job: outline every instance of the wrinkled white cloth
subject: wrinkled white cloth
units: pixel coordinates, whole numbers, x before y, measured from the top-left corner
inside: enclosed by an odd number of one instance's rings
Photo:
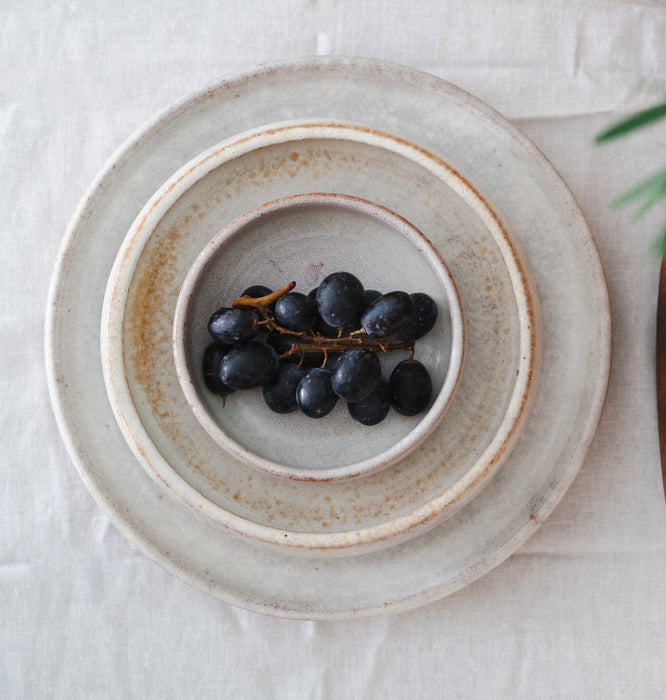
[[[666,698],[666,508],[660,478],[654,383],[654,322],[659,266],[648,250],[666,222],[666,199],[639,221],[609,207],[610,199],[666,164],[666,121],[604,147],[594,147],[593,136],[611,122],[666,95],[666,5],[658,0],[630,2],[484,1],[227,0],[223,2],[87,2],[83,0],[0,1],[0,231],[2,237],[0,459],[3,477],[0,504],[0,693],[3,698],[355,698]],[[505,563],[459,593],[404,615],[347,623],[284,621],[239,610],[187,587],[141,554],[115,529],[85,489],[63,445],[50,408],[44,374],[42,328],[48,285],[55,254],[71,213],[96,172],[121,141],[159,109],[229,72],[274,60],[316,54],[368,56],[414,66],[456,83],[512,118],[552,161],[576,195],[598,244],[608,280],[613,314],[613,369],[606,407],[594,444],[573,487],[535,536]]]

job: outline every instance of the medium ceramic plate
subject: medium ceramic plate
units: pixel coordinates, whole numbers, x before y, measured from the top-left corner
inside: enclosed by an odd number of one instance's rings
[[[291,122],[246,133],[211,149],[177,172],[144,207],[120,250],[109,281],[103,316],[103,359],[109,393],[118,422],[141,463],[187,505],[234,531],[280,546],[331,553],[412,537],[450,516],[472,498],[499,468],[517,439],[536,384],[536,365],[540,350],[535,295],[513,240],[486,203],[453,170],[423,148],[386,134],[346,125]],[[426,429],[433,434],[415,450],[375,475],[324,483],[298,483],[257,471],[227,454],[204,431],[186,402],[174,366],[170,331],[178,295],[191,262],[208,243],[211,229],[226,224],[237,208],[260,206],[267,195],[283,197],[311,186],[358,197],[371,191],[386,206],[418,224],[418,228],[447,262],[467,321],[465,367],[452,402],[440,422],[435,407],[423,417],[389,417],[375,438],[386,446]],[[382,227],[380,236],[369,231],[355,241],[344,232],[350,223],[339,217],[340,245],[332,245],[296,216],[287,228],[289,244],[266,228],[252,255],[231,254],[219,283],[223,299],[258,280],[276,289],[287,278],[309,280],[313,286],[335,269],[348,269],[372,287],[421,288],[444,305],[444,295],[423,256],[400,234]],[[333,466],[351,452],[340,442],[349,441],[366,459],[377,453],[375,441],[340,407],[325,419],[312,423],[299,413],[276,417],[264,404],[259,394],[229,397],[225,411],[239,412],[237,440],[252,444],[242,433],[247,429],[259,437],[256,443],[267,457],[283,452],[288,460],[308,457]],[[445,319],[418,346],[418,355],[431,370],[436,387],[442,386],[449,349],[441,329]],[[326,210],[310,223],[321,232],[335,216]],[[353,226],[365,226],[357,211]]]
[[[81,202],[62,245],[51,290],[46,331],[49,384],[55,411],[66,444],[87,486],[120,529],[156,562],[196,587],[242,607],[288,617],[339,619],[404,610],[448,594],[477,578],[511,554],[550,513],[575,477],[599,420],[608,379],[610,344],[609,308],[602,270],[592,239],[570,193],[542,155],[504,119],[477,100],[446,82],[411,69],[364,60],[324,58],[272,66],[228,79],[181,102],[154,119],[115,154]],[[481,493],[442,525],[404,544],[342,558],[300,557],[240,538],[174,499],[139,466],[116,424],[106,393],[99,354],[102,299],[116,254],[135,217],[157,189],[186,162],[227,137],[267,124],[297,119],[326,119],[361,124],[404,137],[451,162],[489,203],[521,243],[534,277],[543,318],[543,368],[533,407],[519,441],[502,469]],[[476,280],[483,279],[484,258],[477,261]],[[372,182],[366,182],[368,199],[372,199]],[[413,182],[412,191],[417,198],[420,184]],[[266,518],[278,517],[266,509]]]

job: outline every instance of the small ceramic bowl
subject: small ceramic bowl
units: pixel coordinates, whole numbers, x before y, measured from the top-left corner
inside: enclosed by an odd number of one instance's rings
[[[461,376],[464,353],[464,321],[458,292],[446,264],[425,236],[409,222],[387,208],[357,197],[328,193],[308,193],[284,197],[255,208],[232,221],[202,250],[183,283],[175,311],[173,342],[177,374],[188,403],[204,429],[224,450],[254,468],[293,480],[324,481],[356,477],[382,469],[402,459],[430,435],[450,404]],[[433,329],[415,344],[416,356],[427,367],[433,381],[433,394],[428,410],[409,419],[392,410],[379,425],[368,427],[352,420],[342,399],[331,413],[322,419],[312,419],[297,411],[286,415],[273,413],[263,401],[261,388],[237,392],[224,399],[207,391],[202,378],[202,354],[211,341],[207,331],[208,318],[220,307],[231,305],[232,300],[254,283],[275,288],[295,279],[297,290],[307,294],[321,276],[339,270],[352,271],[367,287],[385,291],[427,292],[438,304],[438,319]],[[409,349],[378,353],[387,379],[396,363],[409,357]]]

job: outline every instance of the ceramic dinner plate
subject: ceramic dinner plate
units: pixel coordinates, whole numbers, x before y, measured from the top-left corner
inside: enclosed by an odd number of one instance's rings
[[[119,528],[141,549],[168,570],[201,590],[245,608],[288,617],[339,619],[401,611],[447,594],[474,580],[511,554],[551,512],[577,473],[600,417],[608,378],[610,347],[609,309],[603,273],[590,234],[568,190],[541,154],[502,117],[474,98],[443,81],[408,68],[357,59],[322,58],[279,64],[227,79],[167,109],[119,149],[90,188],[72,220],[58,258],[47,315],[46,341],[51,398],[63,437],[86,485]],[[239,535],[169,490],[140,465],[118,427],[104,383],[100,346],[103,297],[116,254],[140,211],[162,185],[186,163],[227,138],[271,124],[300,120],[330,120],[379,130],[434,153],[461,173],[517,241],[533,278],[543,325],[543,365],[533,402],[518,441],[493,479],[458,511],[427,532],[377,551],[353,550],[336,557],[311,552],[308,557]],[[330,491],[313,490],[308,520],[324,533],[354,527],[354,498],[359,498],[362,527],[378,525],[429,501],[459,460],[448,463],[438,448],[397,471],[386,470],[373,477],[392,505],[372,509],[371,482],[362,496],[336,484]],[[263,496],[274,484],[263,483],[254,492],[251,484],[270,477],[241,471],[233,475],[230,463],[191,460],[191,448],[183,438],[177,443],[180,467],[205,499],[263,527],[297,532],[303,521],[290,504],[304,503],[302,486],[274,480],[288,506],[280,510]],[[467,324],[479,334],[469,338],[469,352],[476,352],[476,371],[508,380],[487,350],[479,347],[491,318],[504,318],[509,339],[517,321],[501,292],[495,300],[486,273],[501,279],[496,251],[489,245],[475,256],[458,243],[469,224],[461,207],[445,210],[446,227],[437,246],[453,245],[448,262],[463,297],[487,297]],[[363,150],[345,154],[376,166],[368,170],[350,168],[351,193],[373,200],[378,177],[394,208],[418,226],[436,213],[441,189],[418,169],[382,168]],[[256,204],[290,192],[282,177],[245,184],[238,178],[222,221],[202,219],[191,246],[184,246],[174,234],[172,255],[183,254],[192,262],[205,243],[232,218]],[[471,381],[466,408],[471,443],[498,421],[492,402],[506,406],[507,395],[486,391],[486,410],[477,415],[482,395],[466,364],[460,384]],[[153,444],[173,459],[174,445],[167,415],[156,415],[148,402],[140,405]],[[170,310],[178,284],[172,279],[166,308]],[[153,337],[160,358],[169,339]],[[509,346],[498,354],[510,364],[516,360]],[[288,175],[297,192],[312,190]],[[170,247],[161,248],[167,264]],[[345,155],[334,147],[333,158]]]

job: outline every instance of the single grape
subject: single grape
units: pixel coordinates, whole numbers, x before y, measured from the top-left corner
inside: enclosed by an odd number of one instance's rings
[[[311,330],[318,318],[317,305],[306,296],[298,292],[290,292],[278,299],[275,304],[274,311],[274,317],[278,325],[288,330],[299,332]]]
[[[397,412],[405,416],[413,416],[423,411],[429,404],[432,392],[432,383],[429,373],[422,363],[416,360],[404,360],[396,365],[390,377],[389,382],[391,393],[391,403]]]
[[[333,351],[331,352],[327,352],[324,360],[323,356],[319,365],[327,369],[332,370],[337,361],[342,355],[343,353],[339,351]]]
[[[226,385],[220,377],[220,373],[222,361],[226,354],[231,350],[232,346],[224,345],[217,343],[212,343],[204,350],[202,362],[202,367],[204,382],[208,390],[213,393],[222,396],[226,396],[234,392],[234,389]]]
[[[400,291],[393,291],[378,297],[364,312],[361,318],[361,323],[367,334],[372,337],[382,338],[391,336],[398,332],[411,318],[414,310],[414,302],[407,293]]]
[[[263,285],[252,285],[245,290],[241,295],[253,298],[259,298],[271,294],[273,290]]]
[[[320,418],[330,413],[336,405],[338,398],[333,392],[331,386],[331,374],[329,370],[318,368],[313,368],[300,380],[296,392],[297,402],[302,412],[306,415],[313,418]]]
[[[214,340],[221,343],[231,345],[246,343],[254,338],[260,329],[259,323],[260,319],[259,315],[251,308],[223,308],[217,310],[211,317],[208,324],[208,332]]]
[[[296,336],[281,333],[275,330],[268,333],[265,342],[275,349],[275,350],[279,357],[289,351],[293,343],[299,342],[300,339]],[[293,359],[291,358],[280,358],[281,360],[290,361]]]
[[[349,413],[353,419],[367,426],[376,425],[385,419],[391,407],[391,393],[388,382],[383,378],[381,378],[371,393],[359,402],[348,402],[348,409]]]
[[[279,367],[277,373],[263,386],[263,396],[266,404],[272,411],[282,414],[289,413],[297,409],[298,405],[296,397],[296,391],[299,383],[306,373],[305,369],[298,368],[293,364],[284,364]]]
[[[371,290],[366,289],[364,296],[364,304],[366,309],[373,301],[383,295],[378,290],[370,289]]]
[[[339,328],[327,325],[318,313],[313,329],[314,332],[327,338],[336,338],[340,332]],[[316,303],[316,295],[319,287],[314,288],[308,293],[307,297]]]
[[[355,326],[347,326],[342,328],[329,326],[319,315],[314,326],[313,331],[318,334],[330,339],[342,336],[348,336],[350,333],[358,328],[358,324]]]
[[[381,376],[381,367],[380,362],[376,354],[368,349],[360,347],[344,352],[334,365],[332,372],[332,389],[337,396],[351,402],[358,402],[367,396],[376,386]]]
[[[327,338],[336,338],[341,335],[347,335],[358,328],[358,324],[353,326],[343,327],[342,332],[339,327],[331,326],[324,321],[318,313],[317,318],[312,329],[314,332]],[[316,306],[316,296],[318,289],[318,287],[311,289],[307,296],[307,297],[315,302]]]
[[[253,340],[245,345],[237,345],[228,352],[222,360],[220,375],[223,382],[234,389],[245,389],[263,385],[272,378],[278,369],[279,363],[276,352],[271,346]]]
[[[414,341],[419,339],[426,335],[433,327],[437,319],[438,313],[437,305],[429,295],[418,292],[410,295],[414,304],[414,310],[412,316],[405,326],[399,332],[398,339],[404,341]]]
[[[360,317],[363,311],[365,298],[363,285],[353,274],[346,272],[337,272],[329,275],[321,282],[316,293],[316,300],[319,314],[325,323],[332,327],[352,326],[358,328]]]

